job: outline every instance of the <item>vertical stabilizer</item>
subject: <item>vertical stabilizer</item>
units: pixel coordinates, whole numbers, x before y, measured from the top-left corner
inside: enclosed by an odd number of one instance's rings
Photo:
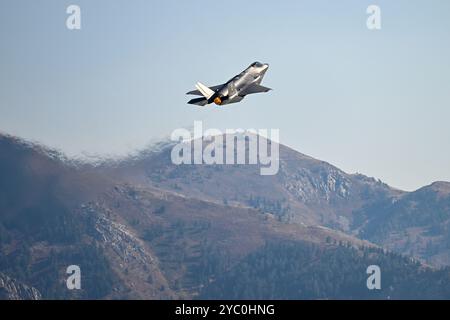
[[[213,90],[199,82],[196,85],[196,87],[205,98],[208,99],[212,97],[210,96],[213,96],[215,92]]]

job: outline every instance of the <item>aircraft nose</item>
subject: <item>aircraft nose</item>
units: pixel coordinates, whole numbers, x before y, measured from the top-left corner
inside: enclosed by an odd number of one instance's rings
[[[267,64],[264,64],[264,70],[267,70],[269,68],[269,64],[265,63]]]

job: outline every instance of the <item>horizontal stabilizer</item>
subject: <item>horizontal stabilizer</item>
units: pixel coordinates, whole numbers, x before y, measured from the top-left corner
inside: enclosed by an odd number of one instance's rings
[[[190,91],[185,94],[192,95],[204,95],[198,90],[192,90],[194,91]],[[221,85],[215,85],[217,86],[208,87],[212,90],[215,91],[222,87],[223,85],[222,83]]]
[[[188,104],[192,104],[201,106],[205,106],[208,102],[209,101],[205,98],[195,98],[188,101]]]

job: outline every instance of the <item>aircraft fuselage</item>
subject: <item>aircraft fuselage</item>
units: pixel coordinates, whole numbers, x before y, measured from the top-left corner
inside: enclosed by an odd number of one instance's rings
[[[253,64],[239,74],[235,76],[224,84],[221,88],[217,90],[212,101],[216,103],[220,105],[235,103],[239,102],[248,94],[245,94],[245,89],[255,83],[260,84],[269,66],[268,64],[262,64],[259,66],[253,66]],[[222,103],[217,103],[215,102],[219,102],[216,98],[220,99]]]

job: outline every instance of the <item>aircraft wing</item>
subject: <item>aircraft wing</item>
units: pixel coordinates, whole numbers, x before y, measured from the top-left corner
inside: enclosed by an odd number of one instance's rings
[[[198,95],[202,96],[203,94],[198,90],[192,90],[194,91],[190,91],[185,94],[194,95]],[[222,85],[218,85],[209,87],[211,90],[215,91],[223,86],[225,84],[220,84]]]
[[[252,84],[240,92],[240,95],[246,95],[250,94],[267,92],[273,89],[266,87],[255,83],[253,84]]]

